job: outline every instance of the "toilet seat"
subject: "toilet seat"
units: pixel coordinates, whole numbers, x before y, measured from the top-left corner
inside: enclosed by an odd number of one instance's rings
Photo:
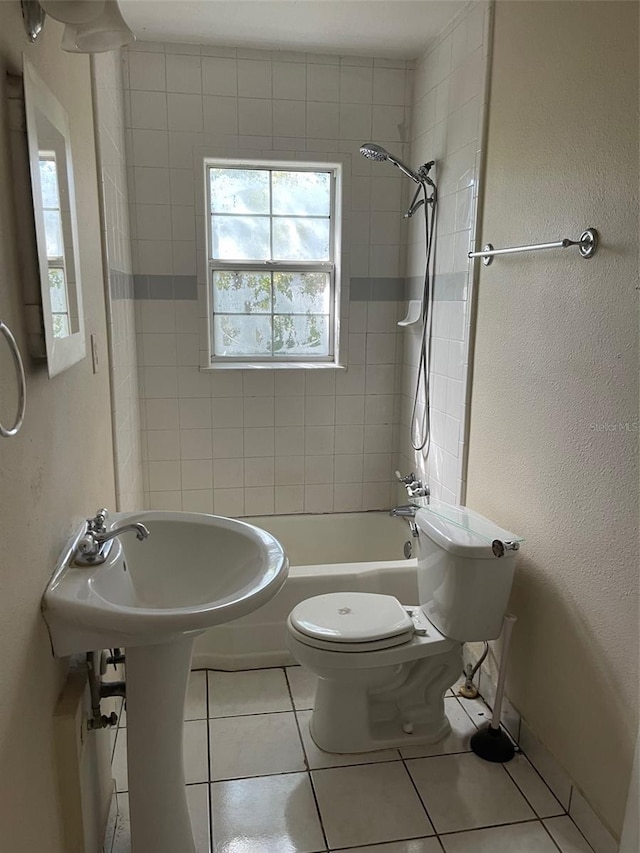
[[[407,611],[395,597],[381,594],[344,592],[321,595],[303,601],[293,609],[288,620],[289,627],[301,642],[312,647],[332,651],[363,652],[380,650],[410,642],[416,626]]]

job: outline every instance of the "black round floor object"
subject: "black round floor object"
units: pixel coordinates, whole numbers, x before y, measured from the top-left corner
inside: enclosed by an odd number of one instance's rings
[[[505,763],[513,759],[515,754],[515,750],[510,738],[505,731],[500,728],[492,728],[491,724],[487,724],[481,728],[471,737],[470,744],[474,753],[485,760],[497,763]]]

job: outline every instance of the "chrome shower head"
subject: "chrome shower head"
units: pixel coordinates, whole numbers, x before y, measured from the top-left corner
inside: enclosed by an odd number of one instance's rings
[[[408,177],[420,184],[422,180],[420,176],[401,161],[382,147],[374,143],[371,142],[363,144],[360,148],[360,153],[369,159],[379,162],[388,161],[397,167]]]
[[[360,148],[360,153],[367,158],[379,162],[387,160],[390,154],[385,149],[378,145],[373,143],[365,143]]]

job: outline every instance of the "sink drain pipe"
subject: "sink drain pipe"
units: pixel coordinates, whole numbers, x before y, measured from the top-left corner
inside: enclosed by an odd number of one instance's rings
[[[87,723],[88,729],[93,730],[117,726],[118,716],[114,710],[108,716],[101,713],[101,699],[112,697],[126,697],[126,685],[125,681],[103,682],[102,676],[106,670],[107,662],[115,663],[124,660],[124,655],[120,655],[120,650],[114,649],[110,657],[107,657],[105,652],[87,652],[86,661],[91,700],[92,714]]]
[[[500,727],[500,722],[506,676],[506,666],[511,636],[516,619],[513,615],[508,614],[504,616],[503,639],[500,669],[493,711],[491,722],[482,727],[471,737],[470,746],[474,753],[485,760],[497,763],[505,763],[514,758],[515,750],[512,742],[506,731]]]

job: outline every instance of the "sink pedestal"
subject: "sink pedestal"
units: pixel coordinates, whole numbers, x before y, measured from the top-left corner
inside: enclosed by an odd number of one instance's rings
[[[193,640],[191,636],[170,643],[126,648],[127,742],[128,778],[132,853],[195,853],[195,844],[187,805],[183,764],[183,722],[185,698],[191,663]]]

